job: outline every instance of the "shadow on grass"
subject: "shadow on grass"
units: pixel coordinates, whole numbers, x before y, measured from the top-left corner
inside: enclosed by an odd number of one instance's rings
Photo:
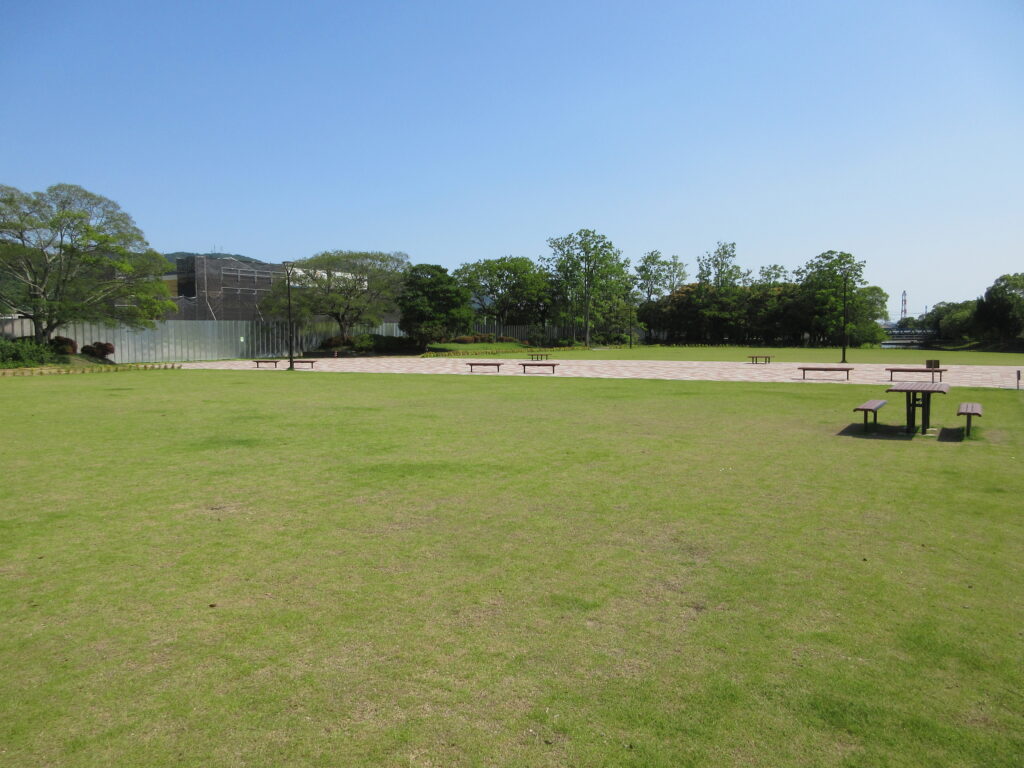
[[[837,433],[838,436],[868,439],[897,440],[907,441],[912,439],[919,433],[907,434],[904,425],[890,425],[880,424],[876,426],[870,423],[866,432],[862,421],[850,424]]]
[[[965,439],[965,426],[950,428],[947,427],[940,429],[937,439],[940,442],[963,442]]]

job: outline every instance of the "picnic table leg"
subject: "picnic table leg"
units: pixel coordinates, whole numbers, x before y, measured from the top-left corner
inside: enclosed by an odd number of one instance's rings
[[[930,424],[930,409],[931,393],[927,392],[922,394],[922,433],[926,434]]]
[[[916,419],[914,393],[910,392],[906,392],[906,399],[907,432],[913,434],[916,430]]]

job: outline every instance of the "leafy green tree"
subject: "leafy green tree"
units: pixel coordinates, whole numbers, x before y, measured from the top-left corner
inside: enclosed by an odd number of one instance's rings
[[[169,266],[163,256],[149,248],[141,230],[116,203],[75,185],[57,184],[43,192],[25,193],[11,186],[0,186],[0,311],[20,314],[32,321],[36,342],[46,342],[58,328],[74,321],[92,321],[111,325],[121,323],[136,327],[151,327],[155,321],[175,308],[161,279]]]
[[[353,328],[360,325],[375,324],[381,321],[384,315],[395,310],[409,261],[405,253],[365,252],[336,250],[321,252],[309,258],[296,261],[292,280],[294,313],[300,317],[318,315],[332,318],[339,325],[339,334],[344,338],[350,337]],[[286,306],[286,286],[283,280],[274,284],[271,296],[263,302],[266,310],[282,315]]]
[[[795,272],[800,285],[801,309],[806,319],[806,329],[813,345],[841,345],[849,332],[850,343],[875,343],[882,338],[876,322],[887,318],[886,304],[888,296],[877,286],[867,286],[863,276],[865,262],[856,260],[851,254],[845,252],[827,251],[815,257]],[[846,325],[844,328],[844,299],[846,308]]]
[[[938,302],[923,316],[919,320],[919,327],[934,331],[939,339],[958,342],[965,342],[971,340],[975,330],[976,311],[978,303],[975,299],[962,302]]]
[[[463,333],[470,329],[473,319],[473,311],[470,305],[470,294],[445,268],[435,265],[420,264],[412,266],[406,273],[402,289],[398,297],[398,306],[401,313],[399,327],[419,345],[425,348],[431,343]]]
[[[479,316],[495,320],[499,325],[518,324],[524,325],[544,323],[551,301],[549,284],[546,273],[529,258],[507,256],[501,258],[484,260],[462,265],[453,274],[457,281],[470,292],[471,303]]]
[[[977,302],[975,317],[977,326],[982,335],[1005,342],[1016,339],[1024,330],[1024,273],[1001,275]]]
[[[549,238],[548,243],[552,250],[552,256],[544,261],[551,276],[556,295],[560,297],[567,315],[575,323],[578,317],[583,323],[585,344],[590,347],[592,325],[595,319],[595,312],[623,292],[623,285],[628,282],[628,262],[608,238],[592,230],[582,229],[575,233],[559,238]]]
[[[695,297],[698,303],[699,328],[703,339],[717,344],[727,340],[734,342],[745,340],[746,333],[745,324],[746,315],[744,307],[745,288],[751,274],[743,270],[736,264],[736,243],[719,242],[713,252],[708,252],[697,260],[698,268],[698,289]]]

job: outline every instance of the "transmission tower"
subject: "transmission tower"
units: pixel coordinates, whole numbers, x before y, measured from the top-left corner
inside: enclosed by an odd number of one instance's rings
[[[901,319],[902,320],[907,318],[907,292],[904,290],[902,293]]]

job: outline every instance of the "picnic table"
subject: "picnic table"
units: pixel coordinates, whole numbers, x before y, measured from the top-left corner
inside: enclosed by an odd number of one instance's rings
[[[900,382],[887,389],[886,392],[903,392],[906,396],[906,410],[907,424],[906,431],[913,434],[916,430],[916,409],[921,408],[921,423],[922,433],[926,433],[930,426],[930,418],[931,398],[932,394],[949,394],[950,386],[946,383],[924,382]]]
[[[748,357],[751,361],[752,364],[759,364],[759,361],[763,360],[763,364],[769,364],[773,356],[765,354],[766,355],[748,355]]]

